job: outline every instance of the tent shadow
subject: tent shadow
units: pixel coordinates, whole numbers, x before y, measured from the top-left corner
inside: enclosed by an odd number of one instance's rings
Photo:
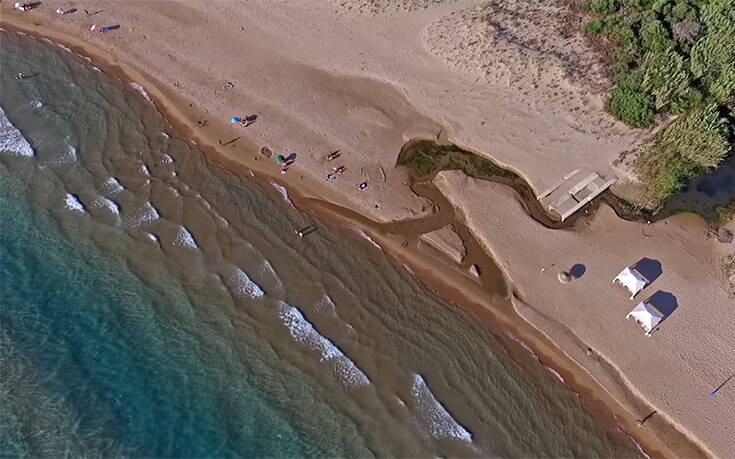
[[[661,263],[657,260],[644,257],[630,267],[645,277],[649,285],[661,276],[662,272],[662,267]]]
[[[577,279],[581,278],[586,272],[586,266],[582,264],[578,263],[573,266],[570,268],[569,272],[572,278]]]
[[[659,290],[650,297],[646,302],[652,305],[664,315],[663,319],[661,321],[662,324],[678,307],[678,302],[675,296],[671,293]]]

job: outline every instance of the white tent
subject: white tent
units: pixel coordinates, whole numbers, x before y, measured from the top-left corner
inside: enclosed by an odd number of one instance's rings
[[[655,327],[663,320],[664,316],[659,310],[649,303],[645,302],[641,302],[627,314],[626,318],[634,318],[642,327],[646,332],[646,336],[649,336]]]
[[[633,299],[637,293],[644,289],[648,282],[646,278],[636,270],[626,267],[613,279],[613,282],[618,282],[627,288],[631,293],[630,299]]]

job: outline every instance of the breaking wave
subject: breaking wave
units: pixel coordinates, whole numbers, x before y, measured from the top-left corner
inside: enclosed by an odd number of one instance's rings
[[[111,200],[100,195],[92,204],[96,207],[102,207],[108,209],[112,213],[116,215],[120,215],[120,209],[118,204]]]
[[[64,203],[67,209],[75,211],[84,212],[85,210],[83,204],[79,201],[78,197],[73,194],[67,192]]]
[[[190,249],[197,249],[198,247],[193,236],[184,226],[179,227],[176,237],[171,244],[178,247],[182,247]]]
[[[333,363],[333,376],[346,388],[354,388],[369,385],[371,381],[338,347],[327,338],[319,333],[303,315],[299,309],[282,302],[279,311],[279,316],[289,331],[292,337],[299,343],[320,353],[320,361]]]
[[[5,115],[5,113],[0,107],[0,152],[4,152],[13,155],[18,156],[33,157],[35,153],[29,142],[25,139],[21,133],[9,120]]]
[[[419,421],[428,432],[431,437],[439,439],[454,439],[472,442],[472,434],[456,421],[449,412],[434,396],[421,375],[415,373],[413,381],[411,392]]]
[[[155,207],[149,202],[146,202],[138,211],[131,215],[125,218],[125,223],[129,226],[137,226],[147,224],[152,222],[160,218],[159,214]]]
[[[237,267],[228,280],[229,287],[230,287],[236,296],[243,298],[249,298],[253,299],[263,297],[264,293],[262,289],[253,281],[250,278],[245,272],[238,268]]]

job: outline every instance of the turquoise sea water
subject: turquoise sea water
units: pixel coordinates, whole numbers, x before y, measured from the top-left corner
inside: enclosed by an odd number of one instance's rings
[[[561,456],[635,457],[641,454],[624,434],[604,430],[585,411],[577,396],[530,356],[525,362],[514,362],[501,343],[471,315],[437,298],[415,280],[409,271],[351,232],[324,227],[301,241],[292,230],[311,221],[263,183],[235,176],[207,161],[193,145],[178,136],[145,98],[126,84],[99,71],[79,57],[52,44],[4,32],[0,34],[0,377],[0,456],[298,457]],[[20,81],[13,77],[19,72],[34,76]]]

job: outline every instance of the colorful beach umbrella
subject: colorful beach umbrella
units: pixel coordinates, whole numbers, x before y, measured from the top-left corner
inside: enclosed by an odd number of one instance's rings
[[[285,159],[283,155],[278,155],[276,158],[277,163],[280,164],[284,163],[285,161]]]
[[[236,124],[240,122],[240,118],[236,117],[234,117],[231,119],[231,123]]]

